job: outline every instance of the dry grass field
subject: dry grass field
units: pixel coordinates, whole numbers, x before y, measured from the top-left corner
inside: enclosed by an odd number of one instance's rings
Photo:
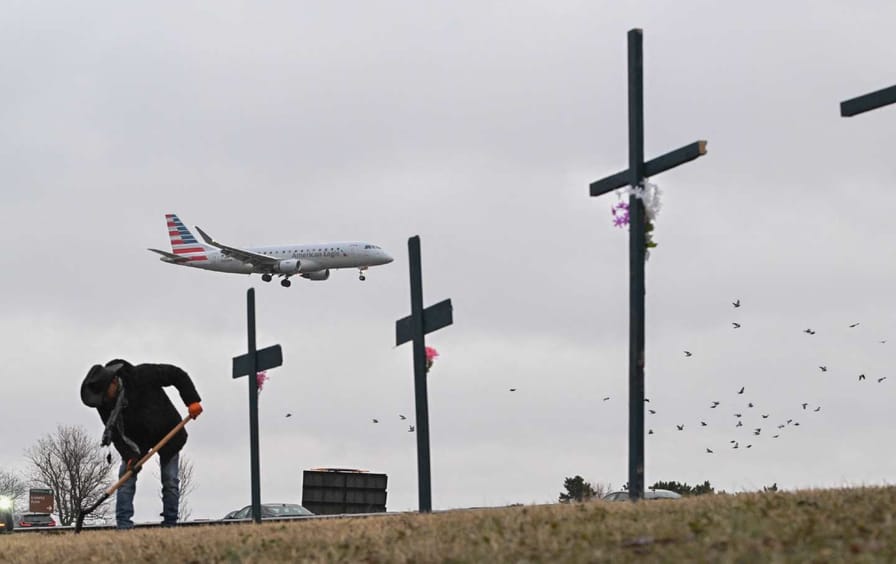
[[[528,506],[444,512],[428,515],[400,514],[368,518],[317,520],[295,522],[133,530],[128,532],[104,531],[0,535],[0,562],[157,562],[161,563],[254,562],[573,562],[896,562],[896,486],[851,489],[707,496],[636,504],[598,501],[581,504]]]

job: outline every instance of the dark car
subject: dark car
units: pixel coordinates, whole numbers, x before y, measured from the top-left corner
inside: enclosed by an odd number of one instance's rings
[[[301,505],[292,503],[266,503],[261,505],[261,515],[262,519],[313,516],[313,513]],[[252,519],[252,506],[249,505],[241,509],[232,511],[223,517],[223,520]]]
[[[28,513],[15,514],[15,520],[14,527],[17,528],[42,527],[54,527],[57,523],[49,513],[40,513],[28,512]]]
[[[4,496],[0,496],[0,533],[6,532],[10,532],[14,529],[13,506],[13,501],[11,498]]]

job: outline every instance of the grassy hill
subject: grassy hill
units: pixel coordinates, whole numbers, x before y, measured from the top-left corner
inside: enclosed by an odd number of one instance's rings
[[[452,511],[427,515],[401,514],[364,518],[180,528],[50,534],[13,534],[0,536],[0,562],[369,562],[623,562],[627,561],[708,562],[896,562],[896,486],[852,489],[700,496],[678,500],[641,502],[597,502]]]

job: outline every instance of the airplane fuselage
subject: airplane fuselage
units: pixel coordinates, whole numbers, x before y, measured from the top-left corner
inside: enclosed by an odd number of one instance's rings
[[[231,246],[217,242],[197,226],[196,229],[204,243],[199,241],[175,214],[165,214],[171,246],[171,252],[153,248],[147,249],[161,256],[163,262],[206,270],[229,273],[247,274],[260,273],[264,282],[270,282],[275,275],[281,277],[281,286],[290,287],[290,277],[297,275],[307,279],[320,281],[329,279],[331,269],[358,268],[360,280],[365,280],[364,272],[370,267],[391,263],[393,259],[379,246],[363,242],[329,242],[316,244],[286,245],[246,248]]]
[[[299,272],[308,272],[347,268],[363,268],[390,263],[392,259],[376,246],[361,242],[341,242],[321,244],[260,247],[251,247],[246,250],[282,261],[297,260]],[[276,268],[242,261],[226,255],[218,249],[184,256],[191,259],[186,262],[177,262],[163,257],[162,261],[213,271],[244,274],[261,273],[277,273]]]

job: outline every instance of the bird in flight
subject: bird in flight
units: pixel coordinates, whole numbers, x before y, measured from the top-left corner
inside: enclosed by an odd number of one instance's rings
[[[757,436],[759,436],[761,432],[761,428],[756,428],[758,429],[755,429],[753,434]]]
[[[415,427],[413,425],[409,425],[408,433],[409,432],[413,432],[415,431]]]
[[[406,420],[406,416],[402,414],[399,414],[400,419],[402,420]]]
[[[772,438],[779,438],[780,435],[776,434],[775,436],[774,434]]]
[[[888,341],[884,340],[880,340],[879,343],[882,344],[886,343]]]
[[[821,409],[821,407],[820,406],[816,407],[813,411],[815,412],[819,412]]]
[[[703,425],[704,427],[707,426],[707,423],[703,421],[700,422],[702,427]]]
[[[753,408],[754,406],[755,405],[751,402],[749,402],[748,405],[749,408]]]
[[[510,388],[509,390],[510,392],[514,392],[517,391],[517,388]]]
[[[738,394],[743,394],[745,389],[745,387],[743,387],[739,390]]]
[[[607,397],[604,397],[602,401],[608,401],[610,398],[610,396],[605,396]]]
[[[747,446],[746,444],[746,448],[751,448],[752,446],[752,444],[748,444]]]
[[[372,420],[373,423],[379,423],[378,419],[374,418]]]
[[[656,414],[656,411],[652,409],[650,409],[648,410],[650,414]]]
[[[740,307],[741,304],[739,298],[734,301],[736,302],[732,302],[733,307],[737,308]]]
[[[878,378],[877,381],[878,383],[882,383],[883,381],[887,379],[886,375],[885,377]]]
[[[742,416],[742,414],[740,413],[735,413],[734,416],[738,418],[741,418]]]
[[[735,442],[733,448],[735,449],[739,448],[739,443],[737,442]]]
[[[826,372],[827,370],[827,366],[823,365],[824,366],[819,366],[819,367],[822,372]]]
[[[733,322],[732,321],[733,328],[739,328],[742,326],[739,323]]]
[[[683,351],[686,357],[691,357],[692,355],[692,353],[686,350],[684,351]]]
[[[714,408],[716,408],[719,404],[721,402],[715,401],[713,401],[711,406],[709,407]]]
[[[683,424],[681,425],[676,424],[677,429],[680,431],[682,431],[684,429],[684,425]]]
[[[808,328],[803,331],[804,332],[808,334],[813,335],[817,332],[809,328]]]
[[[850,325],[849,324],[849,328],[853,328],[859,325],[861,323],[857,322],[855,323],[854,323]]]
[[[766,419],[770,416],[767,414],[763,414],[760,416],[764,419]]]
[[[286,413],[285,417],[287,418],[292,416],[292,414],[290,413]]]
[[[736,426],[737,427],[741,427],[743,426],[743,422],[739,420]]]
[[[706,452],[709,453],[713,453],[713,451],[711,449],[707,448],[706,447]]]
[[[651,429],[648,430],[648,435],[650,435],[654,434],[654,431]]]
[[[803,409],[804,410],[806,409],[808,404],[807,403],[803,403],[801,404]]]
[[[858,378],[859,381],[865,380],[866,378],[864,374],[860,374]]]

